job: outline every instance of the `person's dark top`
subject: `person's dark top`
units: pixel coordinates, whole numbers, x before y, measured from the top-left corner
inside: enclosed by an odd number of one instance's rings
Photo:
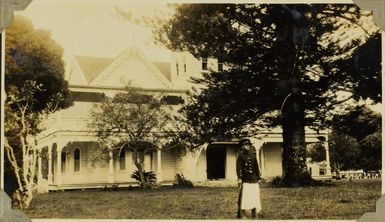
[[[255,153],[246,152],[242,152],[238,155],[236,163],[236,170],[238,178],[242,180],[242,183],[257,183],[260,179],[260,174],[258,164]]]

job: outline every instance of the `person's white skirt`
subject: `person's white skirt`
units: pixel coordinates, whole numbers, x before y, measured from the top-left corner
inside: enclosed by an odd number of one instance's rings
[[[247,210],[255,208],[258,213],[261,209],[260,192],[259,184],[257,183],[243,183],[242,193],[241,204],[241,209],[243,210]]]

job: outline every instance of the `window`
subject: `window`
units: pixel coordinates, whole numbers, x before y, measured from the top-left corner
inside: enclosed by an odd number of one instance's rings
[[[74,170],[75,172],[79,172],[80,170],[80,149],[76,149],[74,152]]]
[[[119,161],[120,165],[120,170],[125,170],[126,168],[126,160],[125,153],[126,155],[125,149],[122,149],[120,153]]]
[[[180,64],[176,63],[176,73],[178,77],[179,75],[179,65]]]
[[[162,102],[168,105],[176,105],[183,104],[184,102],[183,98],[180,96],[168,95],[161,97],[161,102]]]
[[[207,58],[203,58],[202,61],[202,70],[207,70],[208,69],[208,65]]]
[[[186,55],[183,55],[183,62],[184,66],[183,64],[184,69],[184,73],[186,73],[187,69],[186,60]]]
[[[66,154],[67,153],[63,152],[61,154],[61,172],[64,173],[65,173],[66,163]]]
[[[222,72],[223,70],[223,61],[222,63],[219,59],[218,62],[218,72]]]

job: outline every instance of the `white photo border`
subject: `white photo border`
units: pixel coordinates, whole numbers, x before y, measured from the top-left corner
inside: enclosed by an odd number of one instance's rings
[[[10,204],[10,199],[2,189],[4,188],[4,148],[3,139],[4,133],[3,129],[4,123],[4,102],[5,98],[4,85],[4,73],[5,61],[4,57],[5,41],[5,29],[12,23],[13,17],[13,12],[23,10],[29,5],[32,0],[0,0],[0,18],[1,46],[1,87],[1,118],[0,167],[0,221],[30,221],[43,222],[80,221],[77,219],[72,220],[64,219],[28,219],[22,211],[11,210]],[[238,1],[226,1],[226,3],[259,3],[272,4],[285,3],[290,4],[309,3],[328,4],[326,3],[349,4],[355,4],[364,10],[368,10],[373,11],[373,20],[382,30],[382,55],[385,55],[385,0],[340,0],[336,1],[330,0],[305,0],[301,1],[297,0],[266,0],[254,1],[250,0]],[[385,178],[383,175],[382,180],[382,197],[377,202],[376,212],[371,212],[365,213],[362,217],[357,220],[358,222],[373,221],[382,221],[383,217],[380,215],[385,215],[385,185]],[[384,56],[382,56],[382,95],[385,95],[385,63]],[[187,0],[182,1],[176,0],[167,0],[168,3],[207,3],[201,0]],[[101,221],[105,222],[128,221],[135,221],[133,220],[118,220],[108,219],[104,220],[96,219],[83,219],[82,222]],[[385,155],[384,142],[382,145],[382,169],[384,172],[385,166]],[[132,0],[129,2],[148,3],[154,3],[159,2],[154,0],[146,0],[142,1]],[[385,98],[382,97],[381,113],[383,117],[385,113]],[[382,138],[385,139],[385,118],[382,118]],[[208,2],[211,3],[224,3],[224,1],[215,0]],[[73,3],[80,2],[79,0],[68,0],[65,2],[71,2]],[[81,2],[95,2],[95,0],[82,0]],[[303,221],[317,221],[315,220],[300,220]],[[335,220],[321,220],[324,221],[337,221]],[[156,220],[143,220],[146,221],[158,221]],[[284,220],[287,221],[298,221],[296,220]],[[204,220],[195,220],[199,222]],[[183,221],[181,220],[173,220],[176,221]]]

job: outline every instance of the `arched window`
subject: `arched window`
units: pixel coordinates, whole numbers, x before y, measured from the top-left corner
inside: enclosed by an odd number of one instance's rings
[[[65,173],[66,163],[66,154],[67,153],[63,152],[61,154],[61,172],[64,173]]]
[[[80,149],[76,149],[74,152],[74,170],[75,172],[79,172],[80,170]]]
[[[126,155],[125,149],[122,149],[120,153],[119,160],[120,166],[120,170],[125,170],[126,168],[126,157],[125,153]]]

